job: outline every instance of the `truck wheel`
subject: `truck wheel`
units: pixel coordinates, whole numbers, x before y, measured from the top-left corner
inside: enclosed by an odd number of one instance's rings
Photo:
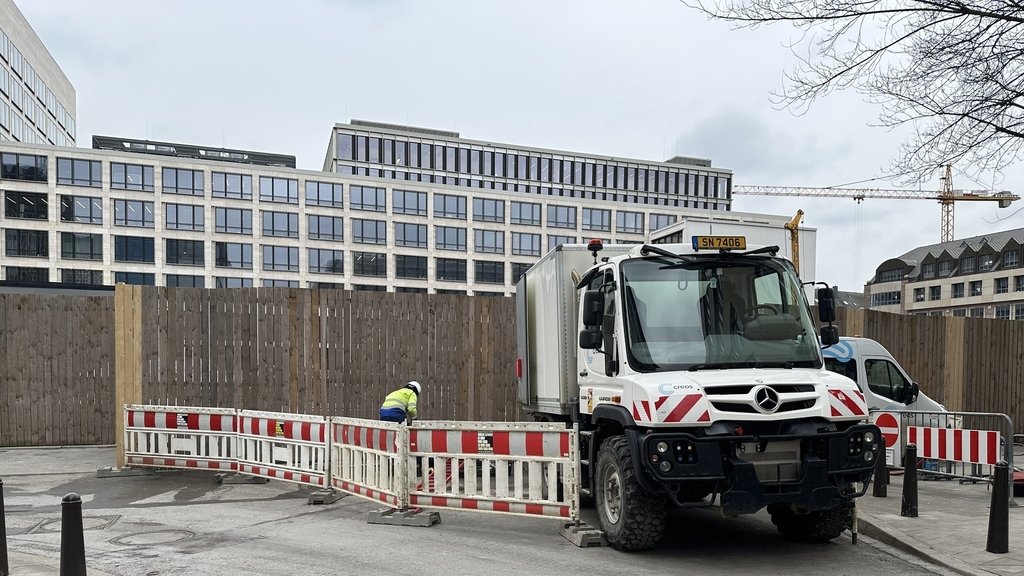
[[[850,527],[852,517],[849,505],[845,503],[831,510],[813,512],[806,514],[797,514],[788,508],[770,511],[772,520],[781,534],[787,538],[795,541],[813,543],[828,542],[840,536],[842,532]]]
[[[624,436],[613,436],[603,442],[598,454],[596,464],[595,497],[601,528],[609,544],[616,549],[630,551],[650,549],[660,541],[665,527],[666,505],[664,496],[649,494],[638,484],[636,471],[633,466],[627,441]]]

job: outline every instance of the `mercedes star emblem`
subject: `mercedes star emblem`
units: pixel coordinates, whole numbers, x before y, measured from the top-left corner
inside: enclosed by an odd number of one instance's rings
[[[780,398],[778,392],[768,386],[759,386],[754,393],[754,399],[758,409],[765,413],[771,413],[776,411],[780,404]]]

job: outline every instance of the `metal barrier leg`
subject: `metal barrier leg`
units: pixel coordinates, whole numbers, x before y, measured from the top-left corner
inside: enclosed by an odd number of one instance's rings
[[[1007,461],[1001,461],[996,464],[993,482],[987,538],[986,551],[992,553],[1008,553],[1009,512],[1009,499],[1006,493],[1008,489],[1009,467]]]
[[[908,444],[906,448],[904,464],[904,475],[902,497],[901,516],[914,518],[918,517],[917,459],[917,450],[915,444]]]
[[[887,486],[889,482],[888,473],[888,468],[884,454],[880,454],[876,459],[873,480],[872,497],[887,497]]]
[[[69,493],[62,498],[62,517],[60,555],[60,576],[86,576],[86,571],[81,498],[77,493]]]
[[[0,576],[8,576],[10,573],[8,558],[5,513],[3,489],[3,482],[0,478]]]

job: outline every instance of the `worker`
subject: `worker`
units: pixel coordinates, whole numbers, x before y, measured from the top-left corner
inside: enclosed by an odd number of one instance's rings
[[[417,417],[417,400],[421,390],[421,384],[415,381],[410,381],[403,387],[388,394],[380,408],[380,419],[384,421],[397,422],[410,422]]]

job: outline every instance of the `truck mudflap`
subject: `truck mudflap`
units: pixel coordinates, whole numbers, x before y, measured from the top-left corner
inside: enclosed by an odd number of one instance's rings
[[[723,512],[730,514],[749,514],[771,504],[784,503],[809,511],[829,510],[864,493],[864,488],[855,491],[853,483],[868,481],[873,473],[875,459],[881,455],[881,433],[875,425],[861,423],[842,431],[799,434],[749,436],[698,436],[682,430],[660,432],[631,429],[626,431],[630,442],[634,468],[646,471],[637,478],[646,491],[672,496],[679,488],[698,483],[715,485]],[[787,462],[786,454],[794,457]]]

